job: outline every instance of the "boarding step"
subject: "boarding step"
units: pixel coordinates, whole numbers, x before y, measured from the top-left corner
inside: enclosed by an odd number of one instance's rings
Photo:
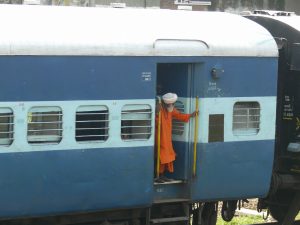
[[[165,183],[160,183],[154,184],[154,200],[167,199],[174,199],[187,198],[189,197],[189,193],[187,183],[182,180],[178,180],[174,181]]]
[[[162,182],[164,183],[154,182],[154,185],[167,185],[178,184],[182,184],[187,182],[184,180],[171,180],[173,181]]]
[[[174,224],[189,225],[190,223],[190,206],[189,199],[179,198],[174,198],[172,199],[167,200],[169,201],[163,200],[155,200],[155,201],[151,208],[149,212],[149,220],[150,224],[155,224],[159,225],[164,224]]]
[[[185,198],[174,198],[170,199],[160,199],[154,200],[153,204],[157,204],[172,203],[188,203],[189,201],[189,199]]]
[[[175,222],[188,221],[189,219],[189,217],[185,216],[181,217],[177,217],[165,218],[152,219],[149,221],[153,224],[168,223]]]

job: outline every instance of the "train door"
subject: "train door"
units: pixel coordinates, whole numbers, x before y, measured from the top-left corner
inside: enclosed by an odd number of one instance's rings
[[[191,85],[193,78],[193,64],[185,63],[161,63],[157,65],[157,96],[161,96],[166,93],[170,92],[178,94],[178,99],[174,106],[181,112],[184,113],[191,113],[191,101],[190,103],[191,95]],[[173,179],[178,180],[188,180],[190,166],[189,164],[190,140],[193,140],[189,137],[190,135],[190,128],[191,124],[178,121],[173,119],[172,128],[172,140],[174,149],[176,153],[176,159],[174,163],[174,173],[167,173],[166,176]]]

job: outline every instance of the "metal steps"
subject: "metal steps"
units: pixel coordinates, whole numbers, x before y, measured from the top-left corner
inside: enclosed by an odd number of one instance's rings
[[[154,200],[153,204],[160,204],[169,203],[173,203],[188,202],[189,200],[190,199],[182,198],[173,198],[171,199],[160,199]]]
[[[149,208],[149,213],[148,211],[149,219],[149,224],[155,224],[159,225],[170,224],[176,224],[189,225],[190,219],[190,206],[189,199],[181,198],[173,198],[175,199],[170,199],[156,200],[151,208]]]
[[[189,221],[189,217],[185,216],[183,217],[178,217],[164,218],[152,219],[149,221],[153,224],[167,223],[176,222],[185,221]]]
[[[154,185],[165,185],[180,184],[185,183],[185,181],[183,180],[172,180],[174,181],[170,181],[162,183],[154,182]]]

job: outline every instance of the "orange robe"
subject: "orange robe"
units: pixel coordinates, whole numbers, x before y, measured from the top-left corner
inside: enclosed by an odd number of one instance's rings
[[[160,173],[163,173],[166,169],[170,172],[174,172],[173,165],[173,161],[175,160],[176,154],[173,148],[172,139],[172,119],[174,118],[181,121],[186,122],[188,122],[191,116],[191,114],[184,114],[180,113],[177,109],[174,108],[172,112],[168,112],[167,110],[162,108],[161,111],[161,116],[160,147]],[[158,131],[157,133],[158,121],[158,115],[156,115],[156,139],[155,143],[157,147],[157,143],[158,137],[157,139]]]

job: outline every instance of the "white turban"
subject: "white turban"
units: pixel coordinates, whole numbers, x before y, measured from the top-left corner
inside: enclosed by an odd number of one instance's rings
[[[164,95],[163,94],[162,98],[165,104],[171,104],[176,102],[178,97],[177,98],[177,94],[173,93],[168,93]]]

